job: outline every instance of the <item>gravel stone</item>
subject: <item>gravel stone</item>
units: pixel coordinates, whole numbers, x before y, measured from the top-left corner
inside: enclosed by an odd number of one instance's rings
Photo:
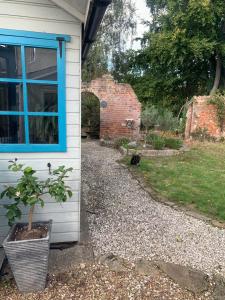
[[[198,220],[192,216],[188,216],[185,212],[176,210],[162,203],[154,201],[146,191],[141,188],[137,180],[133,178],[129,171],[117,162],[121,157],[120,153],[114,149],[102,147],[96,142],[90,141],[83,143],[82,150],[82,164],[83,198],[87,204],[90,232],[95,254],[97,256],[111,253],[127,260],[134,261],[139,259],[158,260],[169,262],[191,267],[202,271],[211,276],[215,271],[219,271],[225,275],[225,231],[207,224],[202,220]]]

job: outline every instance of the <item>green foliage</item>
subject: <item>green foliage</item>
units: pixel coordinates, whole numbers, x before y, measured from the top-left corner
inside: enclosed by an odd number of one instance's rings
[[[172,112],[168,109],[159,109],[155,106],[153,105],[150,105],[146,106],[142,113],[142,123],[147,130],[151,129],[152,128],[157,125],[161,131],[171,131],[176,129],[179,127],[179,123],[178,119],[174,117]]]
[[[217,116],[218,124],[220,128],[220,129],[222,133],[224,129],[225,117],[225,93],[223,92],[218,92],[210,98],[209,103],[210,104],[212,104],[216,106],[216,110]]]
[[[108,8],[101,25],[97,35],[96,41],[91,48],[86,61],[83,66],[82,73],[82,77],[83,81],[91,81],[91,80],[101,76],[106,73],[112,72],[116,79],[120,78],[119,71],[118,59],[120,59],[120,55],[124,50],[127,43],[130,38],[134,33],[136,29],[135,7],[133,0],[113,0],[111,5]]]
[[[165,148],[165,138],[159,135],[153,134],[149,134],[147,137],[148,144],[149,142],[153,147],[153,149],[157,150],[161,150]]]
[[[178,113],[182,105],[189,99],[196,95],[204,95],[209,93],[213,85],[216,71],[216,63],[218,56],[224,64],[225,60],[225,48],[224,44],[225,38],[224,28],[225,10],[224,0],[201,0],[197,1],[187,0],[146,0],[147,4],[150,9],[151,15],[149,18],[150,27],[142,39],[142,49],[134,53],[130,51],[123,55],[123,60],[120,62],[126,66],[120,66],[120,70],[125,70],[123,80],[131,84],[141,102],[154,104],[158,106],[169,108],[174,112]],[[224,79],[225,69],[223,66],[222,71],[222,78],[219,85],[224,88]]]
[[[9,225],[13,224],[16,218],[21,218],[21,206],[27,206],[31,208],[38,204],[42,207],[44,207],[44,201],[42,198],[43,195],[48,194],[58,202],[63,202],[67,201],[68,197],[72,196],[71,188],[65,185],[65,179],[69,177],[68,174],[74,169],[70,168],[65,168],[65,166],[61,166],[52,172],[52,176],[44,181],[39,180],[37,176],[35,176],[36,172],[32,167],[27,167],[14,161],[10,161],[9,170],[16,173],[22,173],[17,182],[16,186],[9,186],[1,193],[0,198],[4,198],[5,196],[10,199],[13,199],[13,203],[11,204],[4,205],[7,211],[6,215],[8,219]]]
[[[145,108],[142,112],[142,113],[141,117],[142,123],[147,130],[151,129],[152,128],[156,125],[158,124],[159,112],[157,108],[153,105],[149,105],[145,107]]]
[[[207,141],[215,142],[216,140],[215,138],[211,136],[208,132],[208,129],[206,128],[198,128],[193,132],[191,133],[191,137],[195,140],[202,142]]]
[[[145,140],[148,144],[152,144],[152,142],[153,140],[158,138],[159,135],[154,133],[150,133],[152,132],[148,133],[145,139]]]
[[[172,149],[179,150],[183,145],[183,141],[179,139],[175,138],[165,138],[165,147],[170,148],[168,149]]]
[[[129,139],[125,137],[123,137],[115,139],[114,143],[114,147],[117,149],[118,149],[122,146],[126,148],[130,141]]]
[[[99,99],[94,95],[90,93],[84,93],[86,92],[82,93],[82,99],[81,103],[82,109],[82,113],[81,115],[82,119],[81,124],[82,128],[86,128],[89,130],[90,136],[94,137],[98,137],[99,136],[100,128],[100,106]]]
[[[159,115],[158,119],[158,123],[160,130],[165,131],[172,131],[178,128],[179,124],[178,119],[174,117],[173,118],[173,113],[169,110],[168,109],[164,109]]]

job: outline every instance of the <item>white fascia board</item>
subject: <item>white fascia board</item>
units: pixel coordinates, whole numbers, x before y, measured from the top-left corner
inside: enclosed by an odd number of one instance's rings
[[[86,24],[86,23],[88,15],[91,2],[91,0],[88,0],[87,3],[85,17],[85,26]]]
[[[69,4],[63,0],[50,0],[59,7],[65,10],[65,11],[79,20],[83,23],[85,23],[86,19],[86,12],[85,15],[80,12],[76,7]],[[89,6],[88,7],[89,9]]]

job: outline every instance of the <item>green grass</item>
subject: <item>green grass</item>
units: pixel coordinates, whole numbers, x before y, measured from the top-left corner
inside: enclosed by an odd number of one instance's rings
[[[190,151],[179,156],[154,158],[142,158],[140,167],[135,168],[136,172],[143,176],[148,184],[157,192],[172,201],[192,207],[202,212],[221,220],[225,220],[225,144],[220,143],[208,143],[194,146]],[[129,164],[129,158],[125,158],[124,162]]]

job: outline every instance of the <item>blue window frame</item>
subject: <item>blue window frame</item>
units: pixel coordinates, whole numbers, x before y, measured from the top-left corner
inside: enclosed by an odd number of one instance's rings
[[[71,40],[69,36],[44,33],[39,33],[24,31],[16,31],[0,29],[0,152],[62,152],[66,151],[66,131],[65,86],[65,43]]]

